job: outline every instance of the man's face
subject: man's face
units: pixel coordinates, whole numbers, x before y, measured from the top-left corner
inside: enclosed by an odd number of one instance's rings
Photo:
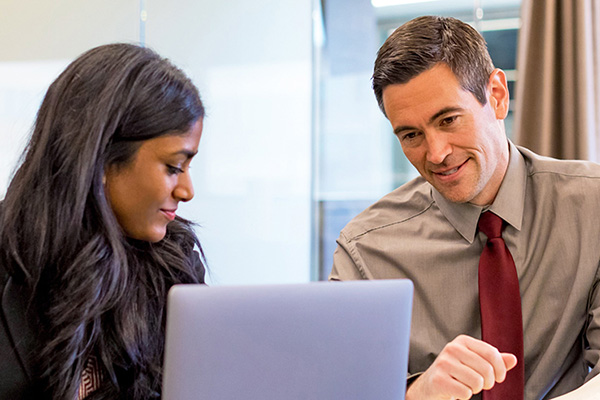
[[[440,63],[403,84],[388,85],[383,91],[383,102],[385,111],[406,156],[424,178],[448,200],[457,203],[469,202],[479,205],[491,204],[497,193],[507,168],[509,151],[503,121],[508,111],[508,91],[504,73],[497,69],[491,74],[487,92],[488,103],[482,106],[471,93],[463,89],[449,67]]]

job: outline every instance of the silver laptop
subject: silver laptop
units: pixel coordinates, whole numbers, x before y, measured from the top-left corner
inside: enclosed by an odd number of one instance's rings
[[[163,399],[170,400],[208,399],[213,400],[301,400],[358,399],[403,400],[405,393],[413,287],[409,280],[376,280],[345,282],[318,282],[303,284],[232,286],[177,285],[170,290],[168,301]]]

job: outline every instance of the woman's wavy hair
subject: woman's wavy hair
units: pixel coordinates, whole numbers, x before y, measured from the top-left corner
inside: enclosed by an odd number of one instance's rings
[[[39,349],[39,378],[54,399],[74,399],[86,362],[92,355],[99,360],[104,378],[101,386],[89,399],[144,399],[160,397],[166,293],[174,283],[199,282],[203,279],[203,268],[194,249],[201,249],[190,222],[179,218],[169,224],[165,238],[157,243],[136,242],[125,237],[112,211],[104,191],[103,178],[106,167],[131,161],[142,142],[163,135],[182,134],[204,115],[204,109],[197,89],[181,70],[151,50],[130,44],[109,44],[89,50],[71,63],[49,88],[38,113],[31,138],[5,196],[0,224],[0,262],[4,263],[14,277],[29,287],[32,293],[32,303],[39,315],[44,346]]]
[[[397,84],[403,84],[439,63],[444,63],[451,69],[464,90],[471,92],[482,105],[487,104],[486,91],[490,76],[494,68],[485,40],[473,27],[453,17],[423,16],[414,19],[397,28],[387,39],[379,50],[375,63],[372,84],[375,95],[380,108],[385,115],[383,100],[383,91],[388,85]]]

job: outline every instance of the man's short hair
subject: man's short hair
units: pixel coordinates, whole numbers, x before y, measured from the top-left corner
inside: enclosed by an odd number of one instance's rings
[[[390,84],[403,84],[439,63],[446,63],[457,78],[462,88],[472,93],[482,106],[487,103],[486,90],[490,75],[495,69],[488,52],[485,40],[473,27],[455,18],[434,16],[422,16],[405,23],[394,31],[380,48],[375,62],[374,71],[372,79],[374,92],[380,108],[385,113],[382,96],[383,90]]]

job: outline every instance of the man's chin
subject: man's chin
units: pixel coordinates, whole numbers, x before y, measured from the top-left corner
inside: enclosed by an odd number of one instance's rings
[[[436,187],[436,190],[447,200],[454,203],[468,203],[473,199],[473,195],[470,193],[465,193],[464,191],[454,190],[448,190],[448,188],[440,188]]]

